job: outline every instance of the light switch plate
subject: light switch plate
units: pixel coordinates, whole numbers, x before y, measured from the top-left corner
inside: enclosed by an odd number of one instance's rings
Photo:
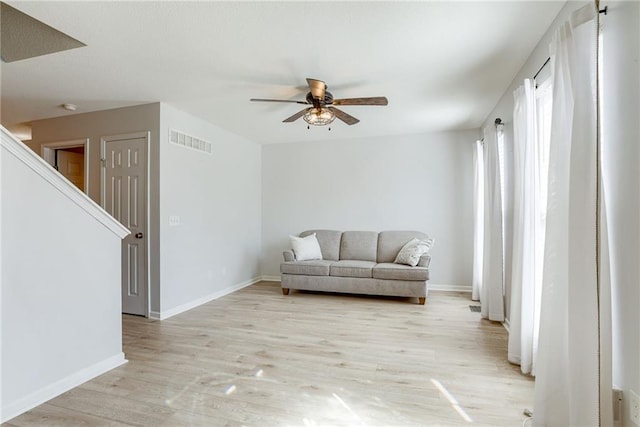
[[[169,225],[172,226],[179,226],[180,224],[180,217],[175,215],[171,215],[173,216],[169,216]]]

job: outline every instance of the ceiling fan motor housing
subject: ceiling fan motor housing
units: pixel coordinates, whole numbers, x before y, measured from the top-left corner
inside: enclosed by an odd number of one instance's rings
[[[320,100],[321,99],[315,100],[311,92],[308,93],[306,97],[306,101],[310,104],[314,104],[315,105],[314,101],[318,102],[321,106],[327,105],[331,105],[333,102],[333,96],[330,92],[326,91],[325,92],[324,99]]]

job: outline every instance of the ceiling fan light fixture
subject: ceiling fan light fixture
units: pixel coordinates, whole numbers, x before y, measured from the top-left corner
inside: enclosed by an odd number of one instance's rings
[[[303,118],[309,125],[318,126],[323,126],[327,125],[331,123],[335,120],[335,116],[333,112],[328,108],[324,107],[317,108],[309,108],[303,116]]]

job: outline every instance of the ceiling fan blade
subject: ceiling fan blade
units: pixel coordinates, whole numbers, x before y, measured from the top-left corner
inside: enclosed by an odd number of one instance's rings
[[[293,122],[295,121],[304,115],[308,110],[309,109],[304,109],[282,121],[285,122]]]
[[[305,101],[293,100],[289,100],[269,99],[263,99],[253,98],[249,101],[256,102],[272,102],[291,103],[295,103],[299,104],[308,105],[309,103]]]
[[[312,96],[316,99],[324,100],[325,92],[327,87],[324,81],[308,78],[306,78]]]
[[[334,107],[328,107],[333,113],[337,118],[341,120],[348,125],[353,125],[359,122],[359,119],[356,118],[346,113],[345,112]]]
[[[338,99],[334,99],[332,105],[374,105],[384,106],[388,105],[388,99],[385,97],[365,97],[363,98],[358,98]]]

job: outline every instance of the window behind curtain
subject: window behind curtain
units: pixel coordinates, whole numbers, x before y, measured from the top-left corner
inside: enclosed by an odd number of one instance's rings
[[[549,156],[552,108],[552,81],[550,72],[543,74],[536,79],[536,113],[537,139],[536,147],[539,152],[535,159],[539,163],[534,166],[537,172],[536,176],[539,181],[536,186],[539,192],[538,202],[536,209],[539,232],[534,235],[536,242],[535,248],[536,252],[535,257],[539,261],[535,263],[534,276],[534,282],[535,286],[534,295],[535,300],[533,340],[533,355],[537,354],[539,332],[542,282],[545,238],[547,207]]]

